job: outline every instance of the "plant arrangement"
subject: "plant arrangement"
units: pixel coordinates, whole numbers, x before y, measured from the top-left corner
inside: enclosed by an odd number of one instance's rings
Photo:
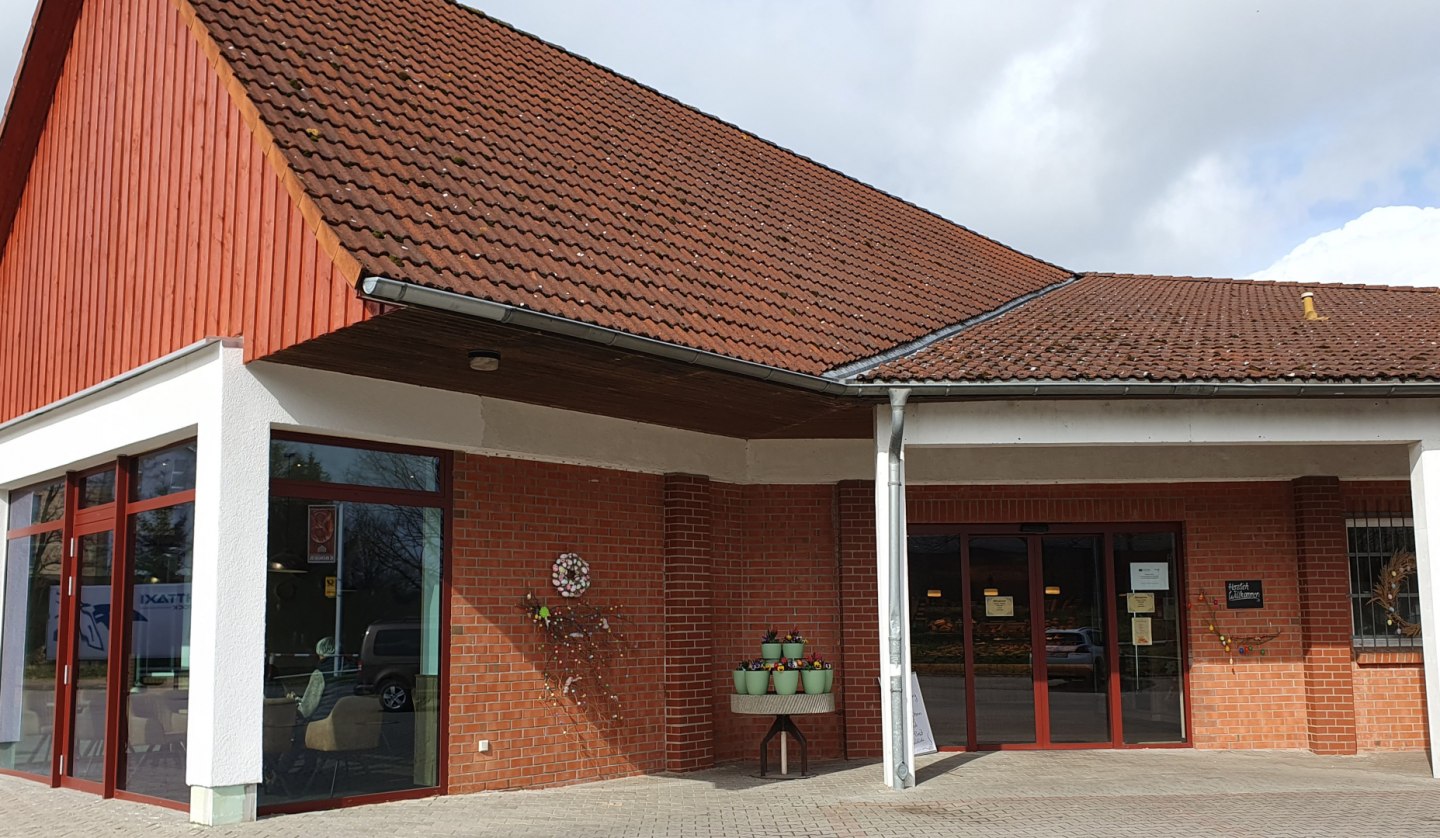
[[[545,686],[545,698],[558,708],[564,708],[567,702],[577,709],[603,721],[618,722],[624,718],[621,701],[612,684],[613,673],[619,659],[625,656],[625,639],[617,624],[625,619],[619,606],[599,606],[577,602],[565,602],[552,607],[529,591],[520,605],[542,637],[540,669]]]
[[[789,644],[803,644],[807,642],[798,628],[792,630],[784,636],[782,643]]]
[[[1372,596],[1366,604],[1377,605],[1386,612],[1386,625],[1394,628],[1396,633],[1404,637],[1415,637],[1420,635],[1421,625],[1406,618],[1399,610],[1402,595],[1405,590],[1407,581],[1416,571],[1416,557],[1412,552],[1402,550],[1395,553],[1381,569],[1372,590]]]
[[[1197,598],[1197,603],[1206,608],[1208,613],[1207,630],[1216,637],[1227,653],[1234,652],[1244,656],[1253,655],[1265,656],[1268,652],[1262,646],[1280,636],[1281,632],[1277,631],[1262,635],[1250,635],[1244,636],[1227,633],[1219,626],[1217,612],[1220,603],[1218,598],[1209,598],[1202,589]]]

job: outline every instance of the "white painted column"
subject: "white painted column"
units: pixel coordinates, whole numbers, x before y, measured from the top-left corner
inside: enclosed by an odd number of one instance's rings
[[[914,736],[908,673],[910,668],[908,586],[908,562],[905,555],[900,555],[900,574],[896,584],[899,601],[897,614],[891,611],[892,577],[891,562],[895,532],[904,533],[906,528],[904,501],[904,447],[900,446],[898,475],[892,475],[890,454],[892,425],[890,406],[876,408],[875,435],[875,478],[878,626],[884,779],[887,786],[898,790],[914,786]],[[898,478],[901,500],[898,510],[891,510],[891,482]],[[898,714],[903,733],[898,747],[893,733]]]
[[[1431,744],[1440,742],[1440,622],[1436,618],[1436,604],[1440,597],[1440,576],[1435,562],[1440,562],[1440,439],[1422,441],[1411,446],[1411,489],[1417,565],[1416,575],[1420,604],[1428,731]],[[1431,745],[1432,776],[1440,780],[1440,761]]]
[[[269,424],[265,417],[263,395],[242,365],[240,348],[226,348],[215,370],[214,393],[200,413],[198,428],[188,752],[186,779],[191,788],[191,821],[212,826],[255,819],[256,795],[262,772],[262,731],[269,464],[268,460]]]

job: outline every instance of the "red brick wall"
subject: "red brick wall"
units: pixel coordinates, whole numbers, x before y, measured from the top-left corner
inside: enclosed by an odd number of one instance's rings
[[[1309,748],[1317,753],[1352,754],[1356,752],[1356,724],[1353,675],[1348,546],[1340,484],[1335,477],[1304,477],[1292,481],[1297,541],[1297,558],[1302,608],[1302,631]]]
[[[665,476],[663,488],[665,565],[664,569],[665,713],[667,769],[679,773],[714,766],[714,678],[712,490],[708,477],[674,474]]]
[[[665,770],[665,677],[661,648],[665,640],[663,480],[660,476],[463,454],[456,457],[456,502],[451,571],[452,603],[449,727],[449,787],[452,792],[559,784]],[[613,726],[580,714],[573,717],[545,702],[537,661],[541,649],[537,632],[519,605],[528,590],[553,603],[560,599],[550,584],[551,562],[565,551],[576,551],[590,563],[593,583],[585,601],[623,606],[628,652],[612,679],[625,710],[624,722]],[[491,753],[477,754],[476,741],[490,739]]]

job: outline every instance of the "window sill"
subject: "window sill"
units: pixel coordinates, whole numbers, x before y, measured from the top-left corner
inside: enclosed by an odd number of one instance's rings
[[[1409,648],[1372,648],[1358,647],[1353,650],[1354,660],[1357,666],[1418,665],[1423,664],[1423,653],[1419,647]]]

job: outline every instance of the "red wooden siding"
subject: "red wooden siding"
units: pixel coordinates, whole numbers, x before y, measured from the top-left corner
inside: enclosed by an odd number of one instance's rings
[[[209,336],[244,336],[247,361],[363,320],[367,311],[352,289],[354,262],[323,245],[295,202],[294,177],[276,170],[277,153],[231,97],[231,87],[206,56],[214,45],[195,34],[170,0],[90,0],[83,7],[0,265],[0,421],[27,412]]]

